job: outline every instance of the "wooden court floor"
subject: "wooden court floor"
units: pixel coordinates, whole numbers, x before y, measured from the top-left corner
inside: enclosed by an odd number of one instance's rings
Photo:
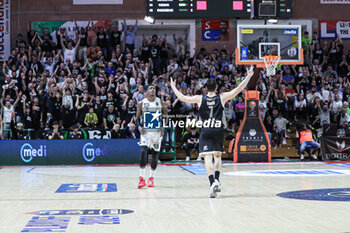
[[[179,166],[159,165],[156,175],[154,188],[137,189],[139,171],[137,166],[58,166],[2,167],[0,174],[1,189],[0,196],[0,233],[31,232],[64,232],[72,233],[111,232],[153,232],[181,232],[276,233],[317,233],[339,233],[350,232],[350,188],[350,164],[329,164],[320,162],[296,163],[240,164],[225,163],[221,175],[222,192],[214,199],[209,199],[209,183],[206,175],[200,175],[204,166],[187,167],[191,172]],[[310,190],[311,193],[291,194],[302,199],[286,198],[280,193]],[[64,192],[56,192],[62,185],[69,188]],[[318,193],[312,193],[312,190],[322,190]],[[109,187],[108,184],[116,185],[116,191],[114,186]],[[146,175],[150,174],[147,168]]]

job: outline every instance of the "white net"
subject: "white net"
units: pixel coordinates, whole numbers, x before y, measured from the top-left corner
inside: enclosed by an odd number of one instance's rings
[[[264,56],[263,59],[265,64],[266,70],[266,75],[268,76],[272,76],[276,74],[276,66],[277,66],[279,61],[281,57],[279,56],[267,55],[269,56]]]

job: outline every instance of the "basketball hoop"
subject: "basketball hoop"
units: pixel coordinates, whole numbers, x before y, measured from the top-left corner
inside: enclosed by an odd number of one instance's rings
[[[267,77],[268,76],[272,76],[276,74],[276,66],[277,66],[279,61],[281,58],[280,56],[268,55],[267,56],[263,56],[263,60],[265,64],[266,70]]]

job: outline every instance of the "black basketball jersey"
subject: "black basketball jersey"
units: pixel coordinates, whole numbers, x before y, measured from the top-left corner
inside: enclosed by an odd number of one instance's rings
[[[207,95],[203,95],[202,98],[201,104],[199,110],[199,115],[202,121],[210,120],[219,121],[221,122],[221,127],[224,127],[226,123],[225,118],[224,112],[224,108],[222,104],[221,99],[219,94],[214,95],[216,96],[210,97]]]

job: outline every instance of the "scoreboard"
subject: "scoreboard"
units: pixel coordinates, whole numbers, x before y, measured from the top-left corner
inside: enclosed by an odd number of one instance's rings
[[[254,18],[254,0],[146,0],[146,15],[156,18],[173,19],[194,19],[198,18],[205,19],[225,19],[236,18],[247,19]],[[292,0],[269,0],[277,3],[277,18],[290,18],[292,15]]]
[[[156,18],[234,18],[238,17],[245,18],[250,18],[251,14],[251,0],[239,0],[235,1],[229,0],[146,0],[147,4],[147,15]]]
[[[278,0],[277,3],[277,8],[279,12],[278,13],[280,18],[291,18],[292,16],[292,6],[293,8],[292,0]]]

